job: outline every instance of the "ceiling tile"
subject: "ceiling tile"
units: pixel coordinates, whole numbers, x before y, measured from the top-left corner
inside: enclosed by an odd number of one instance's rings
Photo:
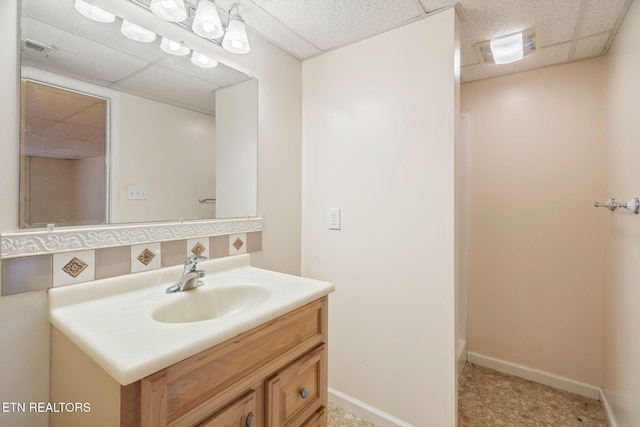
[[[66,123],[79,124],[90,127],[103,129],[102,132],[103,135],[106,121],[106,101],[97,101],[92,106],[64,119]]]
[[[586,11],[580,33],[580,37],[584,37],[612,30],[621,12],[626,0],[589,0],[589,4]]]
[[[51,25],[25,18],[22,25],[24,36],[56,48],[52,51],[37,52],[30,49],[25,49],[21,52],[23,62],[28,63],[42,64],[45,68],[52,68],[76,75],[86,76],[107,82],[114,82],[146,66],[148,62],[135,56],[126,54],[118,50],[65,31]],[[117,63],[113,58],[118,58]]]
[[[574,60],[584,59],[602,55],[605,45],[609,38],[610,32],[597,34],[589,37],[579,39],[577,43],[575,52],[571,59]]]
[[[318,48],[324,51],[358,41],[395,27],[411,19],[424,15],[424,11],[412,0],[398,0],[394,1],[382,0],[328,0],[324,1],[310,0],[271,0],[263,3],[262,7],[270,14],[298,33]]]
[[[31,118],[37,118],[58,121],[66,119],[79,111],[83,110],[92,106],[93,100],[84,95],[74,93],[38,84],[27,84],[25,92],[25,116]]]
[[[456,0],[420,0],[420,3],[427,13],[431,13],[432,12],[446,7],[450,7],[454,6],[459,2]]]
[[[219,87],[188,75],[177,73],[161,65],[153,65],[118,83],[115,89],[120,89],[162,102],[166,102],[186,108],[193,108],[213,115],[215,104],[214,91]]]
[[[255,4],[257,2],[250,0],[219,0],[215,3],[223,10],[228,10],[235,4],[239,5],[240,13],[246,24],[253,32],[279,46],[283,49],[299,59],[304,59],[315,55],[321,53],[321,50],[305,39],[282,22],[275,18],[265,10]],[[227,14],[221,11],[221,15]],[[251,33],[248,38],[251,39]]]
[[[102,127],[97,127],[85,126],[63,122],[59,122],[47,128],[39,133],[46,137],[52,136],[72,140],[79,140],[84,141],[96,139],[105,133],[104,122]]]

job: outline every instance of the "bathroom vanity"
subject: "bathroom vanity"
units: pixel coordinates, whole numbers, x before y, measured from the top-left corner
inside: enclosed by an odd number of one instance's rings
[[[208,261],[201,264],[207,272],[202,287],[177,294],[166,294],[166,286],[181,273],[174,268],[87,283],[83,292],[73,286],[52,289],[50,301],[52,330],[51,402],[89,403],[90,411],[51,413],[51,426],[231,426],[246,427],[325,426],[327,399],[327,295],[334,290],[331,284],[250,267],[248,255]],[[214,304],[213,295],[218,306],[212,316],[206,309]],[[131,291],[132,283],[139,287]]]

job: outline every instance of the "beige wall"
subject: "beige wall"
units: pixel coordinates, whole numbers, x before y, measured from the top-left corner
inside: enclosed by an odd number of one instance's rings
[[[118,198],[117,208],[113,222],[130,222],[176,220],[180,218],[197,219],[210,216],[202,209],[211,209],[212,204],[202,204],[197,201],[200,195],[215,197],[215,117],[125,93],[120,93],[120,139],[115,190]],[[148,193],[148,200],[128,200],[127,186],[145,187]]]
[[[249,34],[253,52],[246,55],[232,55],[195,36],[189,39],[191,45],[204,53],[251,72],[259,81],[259,167],[258,214],[264,218],[265,230],[262,236],[263,251],[252,255],[252,263],[257,266],[295,274],[300,274],[301,210],[301,76],[301,62],[254,34]],[[34,292],[0,298],[0,340],[4,343],[0,355],[0,401],[48,401],[49,369],[49,324],[46,317],[47,311],[46,292]],[[0,34],[6,45],[0,67],[0,154],[0,232],[18,229],[18,131],[19,116],[17,3],[3,0],[0,4]],[[34,427],[47,426],[48,415],[0,414],[0,425]],[[105,8],[132,10],[143,14],[138,6],[117,0],[106,0],[99,3]],[[165,23],[173,31],[177,31],[172,23]]]
[[[604,297],[604,389],[614,414],[618,427],[640,427],[640,341],[640,217],[623,212],[604,213],[607,255]],[[640,155],[640,122],[638,118],[638,102],[640,98],[640,81],[637,74],[640,69],[640,2],[636,1],[632,5],[607,57],[607,68],[605,109],[606,113],[606,196],[626,201],[633,197],[640,197],[640,171],[637,166]]]
[[[456,114],[455,89],[455,12],[451,9],[425,19],[303,62],[303,275],[336,283],[336,291],[331,297],[329,368],[330,388],[415,426],[454,426],[456,417],[454,268],[454,146]],[[327,208],[341,208],[342,230],[327,230]]]
[[[257,185],[257,162],[258,148],[256,142],[258,138],[257,129],[258,117],[257,100],[258,82],[253,79],[231,87],[216,91],[216,154],[217,158],[216,171],[216,206],[218,217],[224,218],[256,215]]]
[[[461,111],[470,113],[470,173],[468,344],[469,351],[552,373],[599,386],[602,380],[602,284],[604,280],[603,210],[593,208],[593,202],[603,199],[603,92],[604,60],[596,59],[465,84],[461,86]]]
[[[75,224],[78,219],[75,207],[76,195],[75,191],[77,182],[76,175],[75,160],[38,157],[24,157],[25,169],[25,180],[28,184],[26,190],[28,194],[25,210],[25,222],[30,227],[43,227],[50,223],[59,224]]]
[[[33,292],[24,294],[0,298],[0,340],[2,347],[0,354],[0,402],[14,402],[47,401],[49,380],[49,325],[46,315],[47,300],[45,292]],[[18,223],[18,198],[19,120],[18,51],[17,12],[18,2],[5,1],[0,3],[0,38],[5,41],[6,45],[0,67],[0,114],[0,184],[0,231],[9,229],[16,230]],[[48,425],[48,414],[26,416],[22,414],[0,412],[0,425],[10,425],[16,427],[43,427]]]
[[[106,184],[105,183],[105,156],[95,156],[75,161],[76,177],[76,189],[77,191],[75,204],[79,217],[79,223],[88,224],[93,224],[105,221]]]

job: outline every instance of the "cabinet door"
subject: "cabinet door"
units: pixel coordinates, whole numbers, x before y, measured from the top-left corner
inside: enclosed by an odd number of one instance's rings
[[[232,403],[212,416],[196,426],[199,427],[251,427],[255,426],[253,419],[256,409],[255,391],[252,391]]]
[[[299,427],[314,413],[321,408],[326,398],[326,359],[325,346],[323,345],[306,354],[281,371],[267,382],[266,393],[267,427]]]

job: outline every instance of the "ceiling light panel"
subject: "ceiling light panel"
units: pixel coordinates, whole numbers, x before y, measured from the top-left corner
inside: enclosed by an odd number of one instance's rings
[[[534,68],[542,67],[559,63],[566,62],[570,51],[571,42],[567,42],[548,47],[537,51],[535,55],[524,56],[524,60],[509,64],[498,66],[491,64],[480,63],[463,67],[461,74],[461,81],[464,82],[483,79],[530,70]]]
[[[543,47],[568,41],[572,39],[578,10],[580,5],[580,0],[543,0],[514,2],[501,0],[462,0],[460,8],[465,20],[460,23],[461,31],[461,62],[463,66],[481,62],[482,60],[475,47],[480,42],[521,31],[525,29],[534,28],[538,31],[538,47]],[[423,5],[428,2],[422,0]]]

